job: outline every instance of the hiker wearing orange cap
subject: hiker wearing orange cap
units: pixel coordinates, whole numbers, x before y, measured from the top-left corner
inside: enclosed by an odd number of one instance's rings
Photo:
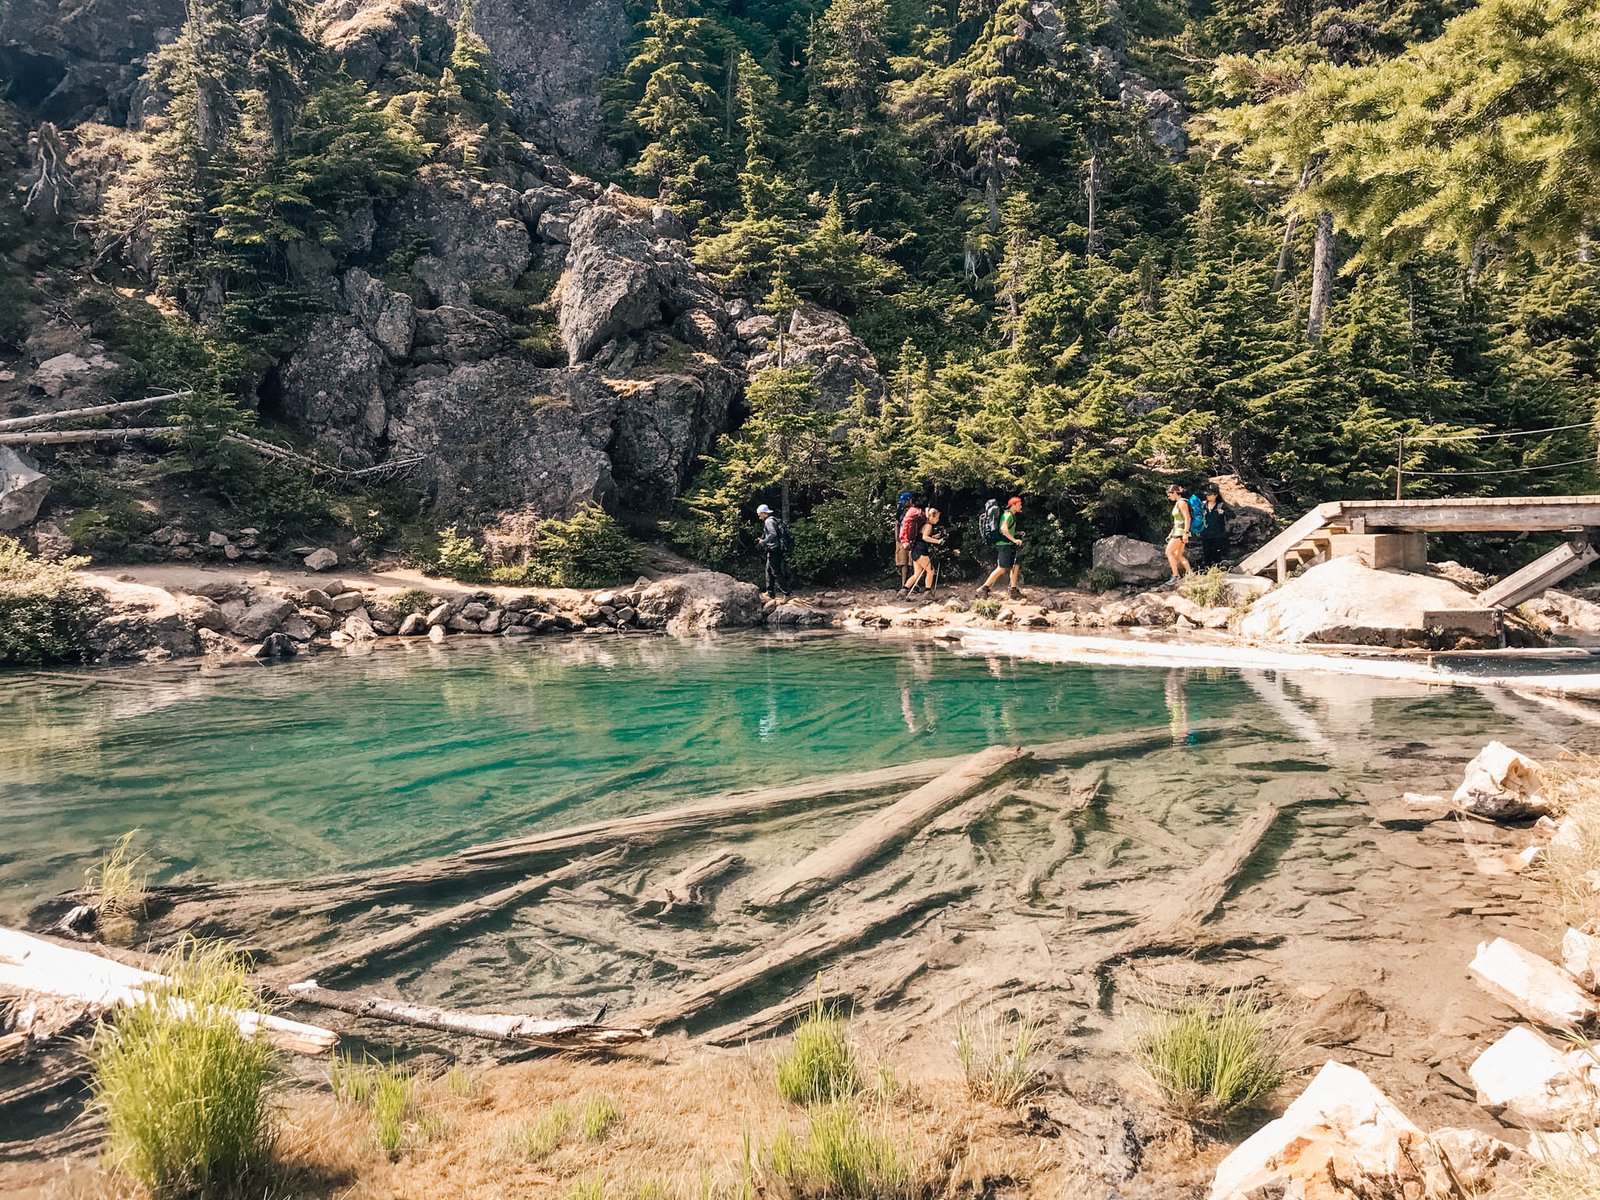
[[[982,585],[977,589],[976,598],[988,597],[991,589],[1010,571],[1010,599],[1023,599],[1023,594],[1020,590],[1020,565],[1017,557],[1023,540],[1018,521],[1022,506],[1022,498],[1014,496],[1009,499],[1005,513],[996,524],[992,542],[996,549],[997,565]]]

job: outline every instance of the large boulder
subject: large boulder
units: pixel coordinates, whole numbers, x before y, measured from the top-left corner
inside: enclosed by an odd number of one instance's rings
[[[1522,1026],[1512,1028],[1478,1057],[1467,1070],[1476,1089],[1478,1102],[1507,1122],[1538,1130],[1560,1130],[1591,1118],[1600,1100],[1600,1070],[1588,1050],[1557,1047],[1532,1030]]]
[[[717,629],[755,626],[762,617],[762,604],[757,587],[717,572],[703,571],[664,579],[651,584],[643,592],[637,605],[638,623],[647,628],[664,628],[671,634],[691,634]]]
[[[1451,1179],[1435,1145],[1361,1071],[1329,1060],[1279,1119],[1267,1124],[1229,1154],[1216,1169],[1208,1200],[1256,1200],[1268,1196],[1292,1196],[1306,1200],[1356,1199],[1371,1195],[1398,1196],[1446,1194]]]
[[[1171,571],[1162,548],[1153,544],[1123,535],[1114,535],[1095,540],[1092,549],[1092,567],[1096,570],[1108,570],[1114,572],[1119,581],[1135,583],[1160,581],[1170,577]]]
[[[193,655],[200,652],[200,641],[195,616],[204,616],[208,625],[215,624],[214,616],[187,597],[181,599],[160,588],[91,575],[82,578],[92,597],[79,637],[85,652],[92,661],[108,663],[176,655]]]
[[[391,371],[384,349],[374,341],[357,317],[330,313],[313,322],[269,384],[263,401],[267,409],[327,445],[342,464],[356,468],[373,465],[389,419],[385,389]]]
[[[35,518],[50,489],[50,481],[24,455],[5,447],[0,447],[0,531],[16,530],[30,524]]]
[[[684,487],[704,456],[712,451],[720,434],[728,428],[730,413],[740,393],[740,377],[708,355],[699,354],[682,370],[652,375],[644,379],[610,382],[619,397],[609,450],[619,502],[632,511],[663,511]]]
[[[1472,815],[1492,820],[1512,820],[1540,816],[1550,811],[1550,803],[1542,791],[1542,779],[1538,763],[1497,741],[1492,741],[1466,767],[1463,780],[1451,800],[1456,807]]]
[[[1484,990],[1535,1023],[1560,1031],[1571,1031],[1593,1021],[1600,1012],[1600,1004],[1565,971],[1547,960],[1504,938],[1496,938],[1479,946],[1467,972]]]
[[[1478,609],[1474,596],[1447,580],[1423,575],[1373,570],[1351,556],[1317,564],[1256,601],[1238,628],[1243,637],[1263,642],[1396,646],[1425,644],[1430,636],[1424,613]]]
[[[1523,603],[1521,607],[1544,619],[1552,627],[1582,633],[1600,633],[1600,604],[1567,593],[1554,590],[1548,590]]]
[[[821,409],[839,413],[855,402],[858,392],[864,392],[870,404],[883,400],[885,388],[875,357],[865,343],[855,336],[843,315],[806,303],[796,308],[791,316],[783,341],[782,366],[810,366]],[[778,364],[778,342],[774,335],[766,350],[752,356],[747,366],[751,374]]]
[[[444,264],[452,276],[469,285],[510,286],[529,268],[533,255],[530,233],[520,213],[520,192],[504,184],[486,183],[444,166],[432,166],[422,170],[417,183],[396,206],[392,217],[398,233],[415,235],[426,241],[436,262]]]
[[[663,296],[652,258],[649,226],[644,222],[627,220],[614,206],[598,205],[585,210],[570,227],[571,248],[559,312],[560,332],[572,365],[590,360],[601,347],[616,338],[648,329],[662,323]]]

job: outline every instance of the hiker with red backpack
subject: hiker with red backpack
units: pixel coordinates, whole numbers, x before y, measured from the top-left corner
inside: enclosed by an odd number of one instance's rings
[[[911,493],[907,491],[901,493],[898,499],[900,511],[896,534],[895,562],[900,571],[899,591],[904,592],[916,573],[915,554],[925,516],[924,512]]]

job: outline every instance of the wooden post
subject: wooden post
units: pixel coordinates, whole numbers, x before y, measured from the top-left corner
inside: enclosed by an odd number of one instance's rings
[[[1397,468],[1395,498],[1397,501],[1402,499],[1404,451],[1404,438],[1402,433],[1397,439]]]

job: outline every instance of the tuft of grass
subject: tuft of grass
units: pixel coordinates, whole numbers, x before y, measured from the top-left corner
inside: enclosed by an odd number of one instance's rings
[[[1178,589],[1183,596],[1202,607],[1217,607],[1226,603],[1228,596],[1228,586],[1225,572],[1219,567],[1214,566],[1204,571],[1191,573],[1180,582]]]
[[[1555,1161],[1537,1163],[1528,1173],[1495,1191],[1490,1200],[1591,1200],[1600,1195],[1600,1136],[1591,1131],[1581,1136],[1572,1153]],[[1540,1135],[1536,1133],[1533,1138],[1537,1142]]]
[[[607,1096],[597,1096],[589,1098],[580,1111],[577,1123],[580,1134],[586,1140],[592,1142],[602,1142],[622,1120],[623,1112],[613,1099]]]
[[[451,1095],[465,1099],[476,1095],[479,1090],[480,1082],[475,1072],[463,1063],[458,1062],[453,1064],[444,1076],[445,1085]]]
[[[968,1091],[974,1096],[1004,1107],[1013,1107],[1040,1086],[1040,1072],[1035,1060],[1039,1024],[1030,1015],[1020,1015],[1007,1024],[991,1013],[972,1020],[963,1018],[957,1021],[956,1048]]]
[[[359,1062],[347,1055],[336,1055],[329,1066],[329,1081],[337,1099],[354,1107],[365,1108],[370,1116],[374,1140],[381,1150],[392,1157],[408,1146],[429,1140],[437,1130],[437,1123],[427,1115],[418,1096],[415,1079],[410,1071],[393,1063],[383,1064],[369,1057]]]
[[[262,1036],[242,1033],[236,1017],[240,1009],[261,1007],[248,984],[244,963],[221,943],[188,942],[171,955],[163,973],[168,981],[147,987],[139,1001],[118,1011],[115,1023],[100,1022],[89,1042],[92,1102],[107,1124],[107,1164],[137,1182],[151,1197],[211,1196],[237,1192],[268,1165],[275,1139],[275,1113],[281,1077],[278,1053]]]
[[[142,911],[149,878],[145,854],[131,854],[131,843],[140,831],[134,828],[121,836],[111,850],[85,872],[85,889],[91,898],[91,904],[103,915],[120,918],[130,918]]]
[[[604,1177],[597,1172],[574,1182],[566,1193],[566,1200],[605,1200],[606,1192]]]
[[[1002,605],[999,600],[991,597],[984,597],[971,602],[970,611],[986,618],[992,618],[1000,612]]]
[[[790,1102],[808,1105],[831,1103],[852,1096],[861,1087],[854,1052],[849,1043],[847,1021],[836,1009],[818,1000],[796,1030],[789,1050],[777,1058],[776,1086],[779,1095]]]
[[[1547,843],[1540,869],[1553,886],[1555,897],[1554,919],[1562,927],[1582,928],[1600,914],[1600,895],[1594,888],[1600,877],[1600,756],[1571,752],[1541,766],[1541,788],[1567,828],[1563,834]]]
[[[763,1148],[761,1167],[764,1181],[772,1193],[793,1200],[901,1200],[916,1195],[921,1166],[915,1149],[908,1140],[895,1137],[885,1128],[873,1129],[856,1108],[846,1103],[813,1108],[805,1137],[783,1129]]]
[[[1256,1103],[1277,1088],[1285,1076],[1286,1037],[1269,1009],[1246,996],[1205,994],[1155,1014],[1139,1033],[1134,1054],[1169,1108],[1185,1119],[1213,1122]]]
[[[573,1115],[569,1105],[558,1103],[548,1108],[533,1120],[512,1128],[502,1135],[502,1147],[507,1155],[535,1162],[547,1158],[565,1139],[573,1126]]]

